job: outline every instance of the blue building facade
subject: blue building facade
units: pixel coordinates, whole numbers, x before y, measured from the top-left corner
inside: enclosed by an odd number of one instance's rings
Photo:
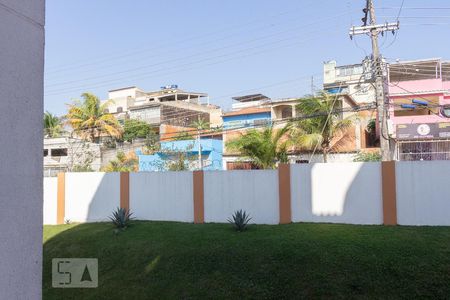
[[[223,115],[223,125],[224,129],[243,128],[248,128],[261,126],[265,125],[269,125],[271,121],[271,113],[269,110],[268,112],[250,113],[234,114],[232,113]]]
[[[191,170],[199,169],[198,162],[198,140],[181,140],[179,141],[171,141],[161,142],[161,151],[151,155],[145,155],[140,152],[137,153],[139,160],[139,171],[162,171],[166,170],[166,162],[178,159],[171,153],[183,153],[190,158],[185,161]],[[223,170],[222,162],[223,146],[222,140],[208,138],[200,140],[202,152],[203,170]]]

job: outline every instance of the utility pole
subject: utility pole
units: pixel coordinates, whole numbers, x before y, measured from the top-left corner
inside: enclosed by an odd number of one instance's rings
[[[392,160],[392,155],[390,147],[387,124],[387,116],[388,112],[385,94],[385,80],[383,72],[383,65],[382,58],[379,51],[378,40],[378,35],[388,31],[395,33],[395,30],[399,30],[399,22],[394,23],[376,24],[376,20],[375,9],[373,4],[373,0],[366,0],[366,7],[362,10],[366,15],[362,18],[363,26],[359,27],[353,26],[350,30],[350,38],[353,38],[354,35],[369,34],[372,42],[372,60],[373,74],[375,77],[375,87],[377,110],[378,124],[380,132],[380,144],[382,159],[384,161]],[[370,24],[367,26],[367,16],[370,15]]]
[[[202,152],[201,140],[200,135],[200,129],[198,126],[197,130],[198,136],[197,134],[198,140],[198,162],[199,170],[203,170]]]

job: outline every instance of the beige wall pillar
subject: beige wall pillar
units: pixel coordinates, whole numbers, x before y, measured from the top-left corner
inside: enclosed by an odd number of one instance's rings
[[[65,173],[59,173],[57,177],[57,224],[64,224],[65,214]]]
[[[291,196],[290,173],[290,164],[279,164],[278,169],[279,193],[279,224],[287,224],[292,222],[291,203]]]
[[[194,171],[193,174],[193,191],[194,213],[194,223],[198,224],[200,223],[204,223],[204,175],[203,171]]]
[[[396,182],[395,161],[385,161],[381,163],[382,172],[382,187],[383,209],[383,225],[397,225],[397,219],[396,196]]]
[[[130,204],[129,206],[130,201],[129,196],[129,173],[127,172],[121,172],[120,175],[120,208],[124,208],[128,211],[130,208]]]

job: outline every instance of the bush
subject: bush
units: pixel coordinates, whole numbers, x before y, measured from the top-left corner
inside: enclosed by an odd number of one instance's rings
[[[117,210],[113,212],[112,216],[109,217],[113,224],[117,229],[124,229],[128,227],[132,219],[132,213],[128,210],[124,208],[117,208]]]
[[[246,212],[241,209],[241,210],[236,211],[232,216],[232,218],[229,218],[228,221],[229,223],[233,224],[236,231],[241,232],[246,230],[248,226],[248,222],[252,219]]]
[[[127,119],[124,123],[124,127],[123,140],[128,142],[132,142],[134,140],[132,139],[141,138],[145,138],[150,134],[152,130],[150,125],[147,123],[143,121],[135,119]]]
[[[353,160],[355,162],[372,162],[381,161],[381,154],[378,152],[360,152],[356,154]]]

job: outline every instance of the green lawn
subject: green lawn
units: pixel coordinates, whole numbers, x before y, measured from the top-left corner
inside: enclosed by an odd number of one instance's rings
[[[450,298],[450,227],[395,227],[316,224],[296,224],[273,226],[253,225],[247,232],[236,233],[226,224],[204,224],[200,225],[166,222],[135,222],[132,227],[117,235],[113,233],[112,225],[104,223],[76,225],[44,226],[44,299],[223,299],[342,298],[388,298],[393,299],[434,298]],[[99,287],[95,289],[52,289],[51,284],[51,259],[56,257],[95,257],[99,259]]]

